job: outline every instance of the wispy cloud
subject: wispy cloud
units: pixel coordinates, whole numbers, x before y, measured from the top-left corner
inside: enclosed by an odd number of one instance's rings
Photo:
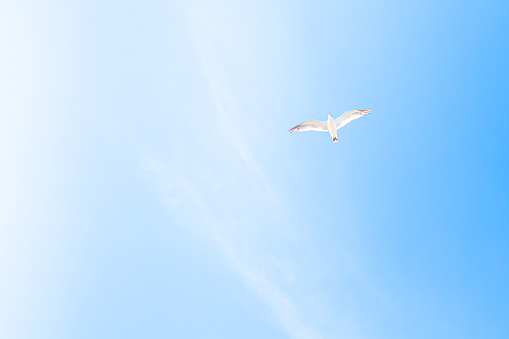
[[[188,143],[182,141],[186,136],[175,136],[174,140],[179,142],[180,148],[168,156],[150,156],[143,160],[142,166],[157,176],[157,185],[173,215],[179,214],[191,225],[200,229],[200,238],[206,237],[228,260],[249,287],[267,306],[290,336],[299,339],[321,338],[322,334],[308,313],[311,307],[314,313],[320,313],[305,285],[300,283],[299,278],[304,275],[295,255],[303,238],[287,219],[288,211],[279,193],[265,173],[257,157],[250,148],[246,138],[254,136],[247,117],[251,112],[241,111],[238,107],[246,107],[245,98],[246,92],[262,84],[252,84],[241,91],[235,84],[247,82],[252,78],[246,65],[252,62],[249,50],[249,30],[233,10],[242,12],[248,9],[224,2],[213,1],[200,6],[186,5],[180,9],[187,20],[190,41],[195,50],[196,60],[207,88],[202,97],[212,99],[201,114],[197,112],[195,116],[182,118],[201,122],[205,128],[200,131],[200,140],[207,140],[203,144],[191,137]]]
[[[183,152],[189,157],[197,157],[202,159],[201,168],[193,168],[185,157],[171,160],[154,157],[148,157],[142,161],[142,167],[156,175],[158,189],[173,213],[182,215],[195,229],[190,231],[208,239],[229,261],[245,282],[268,307],[283,327],[293,338],[306,339],[322,337],[305,316],[306,312],[303,308],[308,302],[303,300],[309,296],[300,292],[306,291],[295,278],[298,274],[291,248],[302,239],[299,232],[288,223],[283,220],[287,213],[274,187],[266,177],[256,158],[246,144],[239,130],[238,124],[224,108],[218,95],[214,93],[215,105],[213,112],[214,119],[210,119],[209,131],[204,131],[205,137],[216,151],[212,153],[191,142]],[[220,136],[212,136],[215,130],[221,130]]]

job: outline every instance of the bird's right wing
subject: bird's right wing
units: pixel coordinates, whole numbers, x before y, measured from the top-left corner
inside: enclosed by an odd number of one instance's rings
[[[370,114],[368,113],[372,111],[363,109],[361,110],[350,110],[345,112],[339,117],[336,120],[337,129],[338,129],[344,126],[350,122],[363,116],[366,114]]]
[[[293,133],[295,131],[311,131],[309,130],[316,131],[328,131],[327,123],[326,121],[310,120],[305,122],[304,122],[290,129],[289,131]]]

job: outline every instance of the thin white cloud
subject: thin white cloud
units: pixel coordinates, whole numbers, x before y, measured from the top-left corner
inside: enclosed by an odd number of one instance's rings
[[[299,260],[293,256],[292,246],[303,240],[298,231],[283,219],[287,212],[280,196],[270,182],[246,141],[252,130],[245,117],[249,112],[240,112],[239,107],[245,106],[234,84],[241,83],[242,77],[249,77],[246,65],[252,62],[249,50],[249,40],[245,33],[250,31],[232,8],[239,12],[248,11],[240,5],[218,1],[181,7],[183,21],[187,19],[190,41],[196,52],[195,56],[207,87],[203,96],[212,99],[212,105],[208,106],[201,115],[197,112],[195,116],[181,118],[206,121],[204,130],[200,132],[200,140],[207,140],[206,144],[178,142],[185,148],[171,152],[170,159],[162,157],[149,157],[143,161],[143,167],[156,175],[158,187],[172,212],[186,216],[182,219],[201,228],[200,238],[207,237],[224,255],[249,287],[271,311],[284,329],[291,337],[299,339],[313,339],[323,337],[309,315],[309,308],[318,313],[319,307],[312,302],[312,297],[298,279],[301,268],[295,263]],[[200,159],[198,167],[190,165],[196,158]]]
[[[274,189],[267,180],[256,159],[230,119],[220,138],[212,138],[209,134],[204,137],[218,147],[211,147],[218,150],[216,154],[206,154],[210,157],[223,159],[213,171],[235,173],[225,177],[219,176],[211,179],[207,172],[204,150],[192,145],[184,151],[188,156],[204,158],[203,166],[200,170],[189,168],[185,161],[173,160],[166,161],[152,157],[145,159],[142,163],[142,167],[157,176],[157,188],[174,214],[185,214],[183,219],[192,220],[191,224],[196,226],[189,232],[199,234],[201,239],[206,238],[217,247],[230,262],[244,280],[247,286],[264,302],[291,337],[299,339],[321,338],[320,334],[304,317],[303,307],[306,296],[289,292],[296,289],[302,292],[295,278],[296,274],[295,259],[288,255],[282,255],[281,251],[285,252],[285,246],[300,238],[298,232],[288,224],[281,223],[281,216],[286,214]],[[216,117],[214,125],[208,126],[213,130],[219,127],[227,116],[218,98],[217,105],[214,112]],[[237,172],[231,168],[238,168],[239,164],[245,169]],[[252,212],[253,208],[263,210],[262,214]],[[234,182],[241,182],[241,187],[234,187]]]
[[[215,138],[210,135],[204,135],[205,139],[217,146],[217,153],[207,156],[224,159],[215,170],[222,172],[232,172],[237,173],[227,177],[221,177],[210,180],[205,170],[188,169],[185,163],[177,161],[164,162],[155,158],[144,159],[142,166],[157,175],[159,191],[170,206],[179,204],[179,211],[192,211],[193,224],[197,225],[207,232],[209,238],[228,259],[250,288],[254,291],[273,313],[283,327],[293,338],[301,339],[322,338],[320,334],[305,318],[302,308],[304,295],[299,297],[284,290],[287,288],[296,289],[296,269],[291,257],[284,259],[278,251],[284,250],[285,245],[300,237],[297,231],[289,225],[281,223],[281,216],[287,213],[274,189],[263,172],[256,158],[247,146],[240,130],[241,119],[236,118],[225,109],[218,92],[225,92],[225,89],[216,89],[218,85],[208,78],[209,90],[215,100],[215,106],[209,114],[208,131],[202,132],[211,134],[221,129],[220,136]],[[193,157],[202,157],[204,151],[190,145],[186,152]],[[274,238],[266,237],[264,230],[278,228],[280,233]],[[241,186],[224,193],[235,181],[241,182]],[[264,211],[262,215],[251,212],[253,206]],[[231,171],[231,166],[236,168],[238,163],[245,169],[241,171]],[[215,191],[211,181],[220,187]]]

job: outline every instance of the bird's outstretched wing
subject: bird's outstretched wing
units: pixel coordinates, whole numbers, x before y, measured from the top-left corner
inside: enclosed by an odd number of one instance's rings
[[[336,122],[337,128],[338,129],[344,126],[350,122],[363,116],[366,114],[370,114],[368,113],[372,111],[370,110],[350,110],[345,112],[340,116],[341,117],[336,118]]]
[[[310,120],[305,122],[304,122],[290,129],[289,131],[293,133],[295,131],[311,131],[309,130],[316,131],[328,131],[327,123],[326,121]]]

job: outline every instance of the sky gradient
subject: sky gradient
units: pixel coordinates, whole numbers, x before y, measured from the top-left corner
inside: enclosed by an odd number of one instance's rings
[[[412,1],[179,1],[20,1],[0,3],[0,158],[0,338],[10,338],[460,338],[509,338],[509,184],[508,45],[508,2]],[[308,119],[326,120],[328,111],[335,117],[350,109],[371,109],[372,113],[339,129],[337,144],[325,132],[288,133],[288,129]]]

